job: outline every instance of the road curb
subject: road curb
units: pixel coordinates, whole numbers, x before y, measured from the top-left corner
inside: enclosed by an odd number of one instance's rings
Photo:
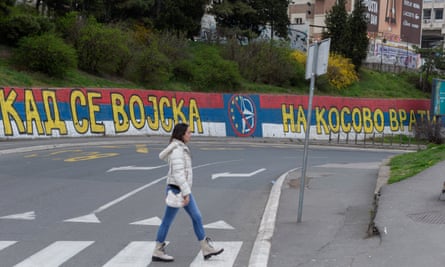
[[[271,246],[271,239],[274,233],[276,217],[278,209],[280,198],[282,186],[284,181],[290,172],[291,172],[299,168],[297,168],[286,172],[279,177],[275,182],[271,190],[262,218],[256,239],[250,257],[248,267],[267,267],[268,263]]]
[[[378,211],[379,204],[380,192],[381,187],[387,184],[389,178],[390,172],[389,162],[393,156],[390,156],[381,162],[379,170],[375,188],[374,193],[373,205],[371,213],[370,224],[369,222],[367,233],[368,237],[369,237],[381,234],[378,228],[375,224],[375,218]]]

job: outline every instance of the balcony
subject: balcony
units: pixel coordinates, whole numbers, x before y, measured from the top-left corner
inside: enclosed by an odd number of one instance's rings
[[[423,20],[422,21],[422,29],[425,30],[442,30],[442,29],[444,25],[444,20],[435,20],[425,19]]]

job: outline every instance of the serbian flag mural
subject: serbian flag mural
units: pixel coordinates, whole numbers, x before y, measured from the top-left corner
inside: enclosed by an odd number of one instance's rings
[[[209,136],[260,137],[285,137],[304,138],[306,124],[308,96],[252,94],[230,94],[179,92],[156,90],[73,88],[44,89],[40,88],[13,88],[5,87],[0,89],[0,138],[72,137],[87,136],[142,135],[169,135],[176,123],[185,122],[189,124],[194,135]],[[366,99],[316,96],[313,100],[311,127],[311,139],[328,139],[330,134],[345,134],[396,133],[411,134],[417,121],[430,119],[430,100],[396,99]]]

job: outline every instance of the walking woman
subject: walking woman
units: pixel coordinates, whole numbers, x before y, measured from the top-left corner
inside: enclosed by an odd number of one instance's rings
[[[167,177],[167,192],[171,190],[175,194],[181,193],[183,200],[183,207],[192,220],[195,234],[200,243],[203,256],[206,261],[210,257],[222,253],[224,249],[220,248],[216,248],[211,245],[211,239],[206,236],[202,221],[202,217],[191,191],[193,175],[192,168],[191,154],[190,150],[186,144],[191,140],[191,133],[188,124],[182,123],[175,125],[173,130],[169,145],[159,153],[159,158],[169,162],[169,169]],[[172,207],[167,205],[165,211],[163,219],[157,233],[156,245],[152,257],[152,261],[164,261],[169,262],[175,259],[165,252],[166,243],[165,242],[169,229],[179,209],[176,207]]]

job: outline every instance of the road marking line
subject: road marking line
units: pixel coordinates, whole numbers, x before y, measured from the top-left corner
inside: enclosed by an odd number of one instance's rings
[[[100,223],[100,221],[94,213],[90,214],[89,214],[82,216],[70,219],[64,220],[66,222],[75,222],[92,223]]]
[[[250,177],[266,170],[266,168],[262,168],[260,169],[259,169],[250,173],[229,173],[231,172],[218,173],[212,174],[211,179],[213,180],[222,177]]]
[[[87,247],[94,243],[94,241],[57,241],[18,264],[14,267],[33,267],[38,266],[53,267],[57,267]]]
[[[100,207],[92,212],[87,214],[88,215],[84,215],[70,219],[64,220],[67,221],[77,221],[82,217],[101,212],[117,204],[122,201],[143,190],[153,185],[154,185],[167,178],[167,176],[166,176],[159,178],[132,191]],[[240,160],[228,160],[230,161],[225,161],[215,162],[204,164],[193,167],[193,169],[195,169],[213,165],[230,162],[239,161]]]
[[[158,217],[154,217],[150,218],[138,221],[129,224],[134,225],[144,225],[159,226],[162,222],[160,218]]]
[[[156,242],[133,241],[129,244],[114,257],[102,267],[123,267],[127,266],[136,267],[145,267],[151,263],[152,254],[150,253],[154,250]]]
[[[204,228],[209,229],[227,229],[232,230],[235,228],[233,227],[224,221],[220,220],[209,224],[204,225]]]
[[[130,166],[114,167],[106,171],[109,172],[118,171],[135,170],[150,170],[165,167],[168,165],[166,164],[163,165],[150,167],[146,167]]]
[[[68,158],[63,161],[68,162],[76,162],[81,161],[92,160],[101,158],[114,157],[119,155],[119,153],[110,152],[110,153],[89,152],[88,152],[83,155],[76,157]]]
[[[138,144],[137,143],[136,148],[137,153],[143,153],[147,154],[149,151],[148,147],[144,144]]]
[[[18,242],[16,241],[0,241],[0,250],[2,250]]]
[[[225,248],[222,254],[214,256],[207,260],[204,260],[201,250],[190,265],[190,267],[224,267],[233,266],[236,258],[241,248],[243,242],[239,241],[234,242],[213,242],[214,246],[218,248]]]
[[[14,214],[1,217],[0,218],[1,219],[10,219],[27,220],[34,220],[36,216],[34,211],[29,211],[31,212],[27,212],[18,214]]]

